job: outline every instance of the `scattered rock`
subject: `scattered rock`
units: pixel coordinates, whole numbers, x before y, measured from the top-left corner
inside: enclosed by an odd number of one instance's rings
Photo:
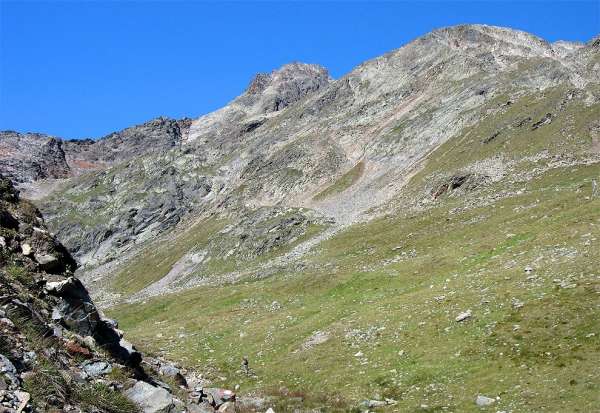
[[[26,407],[28,403],[31,398],[30,393],[22,391],[15,391],[15,393],[14,393],[17,398],[19,402],[19,405],[15,413],[19,413],[23,411]]]
[[[84,347],[72,340],[68,340],[65,344],[65,348],[70,354],[75,355],[86,358],[91,358],[92,354],[89,349],[88,349]]]
[[[308,340],[304,342],[302,346],[302,350],[307,350],[317,345],[324,343],[329,340],[330,336],[327,332],[317,331],[308,339]]]
[[[23,243],[21,246],[22,254],[25,256],[29,256],[33,252],[32,249],[31,245],[27,243]]]
[[[481,395],[478,395],[475,401],[477,405],[478,406],[483,407],[488,406],[494,404],[496,400],[493,398]]]
[[[461,322],[471,318],[472,317],[472,313],[470,309],[466,311],[459,314],[455,319],[456,322]]]
[[[234,402],[236,397],[235,393],[230,390],[218,388],[208,388],[203,390],[207,397],[208,402],[216,408],[219,408],[223,404],[227,402]]]
[[[512,308],[515,309],[519,309],[523,307],[525,303],[516,298],[513,298],[511,302]]]
[[[546,124],[550,124],[552,122],[553,116],[551,113],[547,113],[547,114],[543,116],[540,120],[532,125],[531,130],[535,130],[542,126]]]
[[[164,376],[172,378],[181,386],[187,387],[187,384],[186,380],[181,373],[180,369],[172,364],[166,363],[161,365],[159,369],[159,373]]]
[[[92,361],[90,362],[85,362],[82,366],[83,370],[91,377],[96,377],[110,373],[112,370],[112,366],[108,362],[104,361]]]
[[[225,402],[218,408],[218,412],[227,413],[235,413],[235,403],[233,402]]]
[[[385,401],[381,400],[366,400],[362,403],[368,408],[375,408],[387,406],[389,404]]]

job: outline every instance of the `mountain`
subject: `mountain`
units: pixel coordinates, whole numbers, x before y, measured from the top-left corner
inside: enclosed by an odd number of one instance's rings
[[[148,350],[202,371],[213,382],[221,380],[273,403],[280,399],[282,409],[308,408],[347,411],[366,399],[366,408],[477,411],[479,401],[507,411],[590,410],[598,403],[594,369],[599,335],[595,308],[599,194],[592,192],[600,173],[600,49],[597,38],[587,43],[549,42],[527,33],[492,26],[466,25],[437,30],[363,64],[336,81],[319,65],[295,63],[253,78],[245,92],[220,110],[193,120],[157,119],[94,141],[68,141],[36,134],[1,133],[0,170],[18,183],[25,196],[35,199],[52,229],[81,265],[78,274],[100,306],[120,319],[125,330]],[[239,360],[248,355],[253,374],[239,374]]]

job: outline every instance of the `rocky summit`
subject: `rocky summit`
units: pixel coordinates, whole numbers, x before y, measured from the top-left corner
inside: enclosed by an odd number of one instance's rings
[[[106,411],[346,411],[596,411],[600,405],[599,340],[600,247],[600,48],[598,38],[585,43],[549,42],[522,31],[483,25],[462,25],[436,30],[334,79],[318,64],[292,63],[253,78],[245,91],[223,108],[196,119],[158,118],[97,139],[66,140],[37,133],[0,132],[0,170],[2,177],[2,330],[0,402],[9,409],[50,409]],[[103,313],[119,320],[120,330]],[[123,336],[144,350],[144,357]]]

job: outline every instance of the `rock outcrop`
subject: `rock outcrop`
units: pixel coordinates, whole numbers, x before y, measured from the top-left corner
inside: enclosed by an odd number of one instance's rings
[[[71,170],[66,160],[63,141],[57,138],[42,134],[32,133],[21,134],[13,131],[0,132],[0,170],[6,176],[18,184],[31,182],[43,179],[52,179],[65,178],[71,175]]]
[[[175,386],[186,386],[186,380],[170,364],[158,364],[154,367],[146,362],[142,368],[142,356],[131,343],[125,340],[115,321],[104,317],[94,304],[82,283],[72,275],[77,265],[66,249],[47,231],[42,217],[34,206],[20,198],[10,180],[0,175],[0,325],[0,408],[6,412],[54,411],[81,412],[177,412],[185,410],[185,402],[178,400],[158,377],[173,377]]]

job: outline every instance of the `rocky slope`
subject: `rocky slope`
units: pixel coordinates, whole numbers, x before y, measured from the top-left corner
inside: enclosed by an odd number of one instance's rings
[[[489,116],[492,111],[505,110],[500,106],[480,111],[491,102],[501,98],[506,103],[558,86],[574,91],[578,98],[591,104],[599,99],[589,84],[596,84],[597,49],[594,44],[584,45],[560,42],[553,45],[527,33],[487,26],[459,26],[433,32],[391,53],[363,64],[339,80],[332,81],[324,69],[314,65],[290,64],[268,75],[257,75],[245,93],[219,111],[188,122],[172,136],[167,132],[171,126],[149,124],[138,132],[149,139],[141,148],[137,139],[117,140],[106,138],[91,146],[98,153],[103,153],[112,167],[71,181],[41,204],[53,228],[83,264],[96,265],[121,256],[176,226],[183,218],[192,220],[214,215],[241,222],[256,208],[273,206],[306,207],[337,223],[323,237],[327,237],[354,221],[363,219],[363,213],[385,203],[401,192],[404,183],[439,145]],[[66,145],[66,159],[90,159],[91,150],[74,153]],[[112,145],[125,155],[117,160],[107,148]],[[147,153],[154,146],[160,150]],[[124,141],[130,145],[121,150]]]
[[[124,338],[115,321],[107,318],[95,307],[86,289],[73,274],[77,265],[68,252],[47,230],[39,211],[30,203],[20,199],[10,180],[0,175],[0,401],[3,412],[61,411],[70,412],[165,412],[188,411],[193,412],[230,411],[234,408],[235,394],[224,390],[195,388],[187,405],[172,394],[169,385],[160,380],[171,381],[187,401],[187,383],[178,368],[163,361],[148,358],[143,361],[141,354]]]
[[[195,120],[173,121],[160,119],[96,142],[59,142],[69,178],[58,181],[30,173],[18,181],[27,195],[46,185],[54,191],[38,201],[52,228],[84,267],[79,272],[94,297],[105,307],[130,302],[114,311],[125,316],[128,330],[155,351],[210,371],[212,378],[262,391],[281,382],[295,389],[312,391],[303,404],[320,406],[322,392],[340,391],[340,398],[326,397],[326,407],[338,403],[342,412],[362,397],[371,397],[375,407],[414,409],[429,395],[440,405],[465,410],[472,406],[455,386],[466,373],[447,351],[424,338],[439,335],[467,353],[474,370],[470,391],[478,380],[489,383],[479,355],[489,351],[506,354],[503,344],[511,340],[508,323],[526,327],[531,340],[546,343],[533,320],[509,310],[505,294],[523,302],[539,302],[516,293],[526,289],[541,300],[552,296],[551,316],[572,311],[567,298],[551,288],[551,271],[568,286],[569,273],[581,275],[580,283],[596,284],[589,268],[596,256],[590,248],[596,238],[590,187],[600,157],[600,52],[597,39],[584,44],[563,42],[549,43],[530,34],[497,27],[470,25],[439,29],[381,57],[366,62],[336,81],[320,66],[295,63],[255,77],[245,92],[224,108]],[[462,323],[467,334],[490,345],[478,349],[448,323],[447,315],[465,313],[478,314],[476,324]],[[252,353],[259,379],[239,378],[237,362],[247,352]],[[514,269],[549,260],[540,279],[521,280]],[[567,320],[564,328],[578,338],[593,319],[591,315],[581,321]],[[534,220],[543,218],[555,238],[568,240],[563,247],[554,246]],[[506,374],[497,378],[522,387],[521,373],[503,365]],[[575,225],[591,244],[581,246],[565,228]],[[529,411],[523,399],[507,397],[509,407]],[[401,372],[391,378],[382,368],[401,363]],[[456,395],[458,401],[443,403],[441,387]],[[533,372],[542,376],[542,362],[532,355]],[[400,345],[416,355],[396,360]],[[348,377],[355,377],[358,389],[370,396],[348,389]],[[148,319],[164,327],[168,333],[156,335]],[[39,155],[32,154],[23,165],[41,164]],[[586,292],[573,290],[582,304],[590,301]],[[441,383],[430,380],[433,371],[449,378]],[[552,399],[549,385],[535,390]],[[291,350],[295,365],[283,361]],[[6,172],[17,169],[9,158]],[[488,337],[487,333],[501,337],[502,343]],[[579,205],[569,216],[570,202]],[[86,162],[92,163],[91,171],[83,172]],[[400,382],[405,390],[391,391]],[[532,316],[541,314],[533,303]],[[569,355],[552,347],[561,358]],[[369,364],[367,353],[377,360]]]

